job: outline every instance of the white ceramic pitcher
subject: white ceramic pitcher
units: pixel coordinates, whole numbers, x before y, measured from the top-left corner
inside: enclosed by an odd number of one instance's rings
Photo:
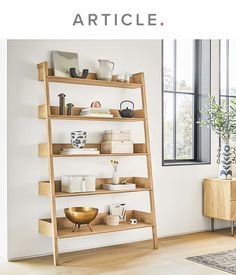
[[[102,80],[111,81],[112,79],[112,75],[114,68],[114,62],[113,62],[109,60],[103,60],[99,59],[98,61],[100,65],[97,71],[97,79]]]

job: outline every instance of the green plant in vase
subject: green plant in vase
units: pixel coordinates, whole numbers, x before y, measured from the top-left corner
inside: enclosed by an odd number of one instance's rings
[[[232,179],[232,164],[236,157],[232,157],[232,149],[235,153],[235,151],[230,144],[231,140],[236,136],[236,102],[232,100],[229,106],[225,106],[222,104],[218,104],[215,97],[209,97],[206,101],[206,107],[201,111],[202,117],[200,122],[199,120],[200,127],[207,127],[217,134],[220,137],[222,145],[218,150],[218,158],[217,162],[219,163],[219,178],[224,179]]]

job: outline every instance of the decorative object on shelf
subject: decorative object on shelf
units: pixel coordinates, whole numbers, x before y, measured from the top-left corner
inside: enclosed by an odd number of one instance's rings
[[[131,141],[103,141],[101,144],[101,153],[104,154],[133,154],[134,150],[133,142]]]
[[[71,143],[73,147],[78,148],[83,148],[86,143],[86,140],[87,136],[85,131],[73,131],[75,132],[71,132]]]
[[[83,69],[81,76],[80,74],[79,76],[76,72],[76,68],[69,68],[70,76],[73,78],[77,78],[86,79],[88,77],[89,71],[88,69]]]
[[[95,155],[100,154],[100,151],[95,148],[63,148],[60,153],[60,154],[65,155],[85,155],[83,154],[90,155]]]
[[[119,216],[115,215],[107,215],[106,218],[106,225],[111,226],[118,226],[119,224]]]
[[[139,221],[135,218],[131,218],[130,220],[130,224],[137,224],[138,222]]]
[[[104,131],[103,140],[101,143],[101,152],[105,154],[106,153],[110,154],[111,153],[130,153],[132,154],[134,150],[133,147],[133,143],[130,139],[130,130],[107,130],[109,131]]]
[[[131,137],[131,135],[130,130],[108,130],[104,131],[103,137],[103,141],[130,141]]]
[[[114,190],[112,191],[119,190],[132,190],[136,189],[136,184],[132,183],[122,184],[121,183],[117,184],[111,184],[107,183],[109,184],[102,184],[102,189],[109,190]]]
[[[129,83],[130,81],[130,77],[133,75],[129,74],[125,74],[124,81],[125,83]]]
[[[59,99],[59,115],[65,115],[65,99],[66,95],[63,93],[61,93],[58,95]]]
[[[134,115],[134,103],[132,101],[128,100],[125,100],[121,102],[120,105],[120,109],[119,114],[120,112],[121,117],[132,118]],[[132,107],[130,108],[126,107],[125,110],[122,106],[125,104],[123,103],[128,103],[132,105]]]
[[[96,217],[98,213],[98,209],[97,208],[85,207],[72,207],[70,208],[66,208],[65,207],[64,212],[67,218],[70,221],[74,224],[72,228],[72,232],[74,232],[77,226],[79,230],[81,228],[79,227],[85,223],[92,232],[91,223]]]
[[[99,59],[98,61],[99,63],[99,67],[97,71],[97,78],[98,80],[102,80],[111,81],[112,79],[112,75],[114,68],[114,62],[113,62],[109,60],[103,60]]]
[[[111,163],[114,170],[113,169],[112,179],[112,183],[115,184],[119,184],[119,173],[117,169],[118,167],[119,162],[115,160],[111,160]]]
[[[54,76],[65,77],[70,77],[69,68],[77,68],[79,67],[78,62],[78,55],[77,53],[67,52],[57,51],[53,51],[51,52],[52,60],[52,64],[53,68]]]
[[[69,103],[65,106],[67,106],[67,114],[68,116],[72,116],[73,114],[73,110],[74,104],[70,103]]]
[[[99,108],[91,107],[89,108],[85,108],[81,109],[80,114],[80,116],[91,117],[98,117],[113,118],[113,115],[111,114],[109,109],[108,108],[104,108],[98,107]]]
[[[90,106],[92,108],[101,108],[101,103],[98,101],[93,101]]]
[[[125,75],[123,74],[117,74],[117,81],[120,82],[124,82],[125,78]]]
[[[126,221],[126,204],[124,203],[120,204],[111,204],[110,207],[110,215],[114,215],[119,217],[119,221]]]
[[[120,184],[126,184],[127,183],[126,178],[121,178],[120,180]]]
[[[236,135],[236,102],[231,101],[231,105],[227,107],[217,103],[215,97],[209,97],[206,102],[206,106],[204,110],[201,111],[202,116],[204,116],[201,121],[198,121],[201,127],[207,127],[213,131],[220,137],[223,144],[220,149],[218,149],[219,176],[220,179],[232,179],[232,149],[230,143],[231,138]]]
[[[75,175],[71,176],[62,176],[61,179],[61,191],[64,192],[72,193],[81,192],[92,192],[96,191],[96,181],[94,176],[90,175]]]

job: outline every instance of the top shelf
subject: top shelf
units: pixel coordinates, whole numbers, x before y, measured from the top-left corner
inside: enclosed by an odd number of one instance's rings
[[[111,87],[118,88],[133,89],[137,89],[143,87],[144,85],[142,82],[143,77],[144,73],[137,73],[133,75],[130,80],[130,83],[118,82],[115,75],[114,74],[111,81],[96,80],[96,73],[89,73],[87,79],[72,78],[66,77],[53,76],[53,70],[50,68],[48,68],[48,64],[47,62],[43,62],[37,65],[38,69],[38,80],[43,82],[46,74],[46,78],[49,82],[62,83],[72,84],[89,85],[96,86]],[[47,71],[45,75],[44,71]]]

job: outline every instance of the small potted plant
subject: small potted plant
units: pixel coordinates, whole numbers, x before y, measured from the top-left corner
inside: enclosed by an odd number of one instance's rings
[[[119,162],[115,160],[111,160],[111,163],[114,170],[113,171],[112,180],[114,181],[111,183],[115,184],[119,184],[119,173],[117,169],[118,167]]]
[[[220,137],[222,145],[218,150],[218,158],[217,162],[219,163],[219,179],[232,179],[232,150],[230,142],[232,138],[236,133],[236,102],[232,101],[231,102],[230,106],[225,106],[217,103],[215,97],[207,98],[205,109],[201,111],[202,116],[202,120],[198,122],[200,125],[200,127],[207,127],[217,134]]]

